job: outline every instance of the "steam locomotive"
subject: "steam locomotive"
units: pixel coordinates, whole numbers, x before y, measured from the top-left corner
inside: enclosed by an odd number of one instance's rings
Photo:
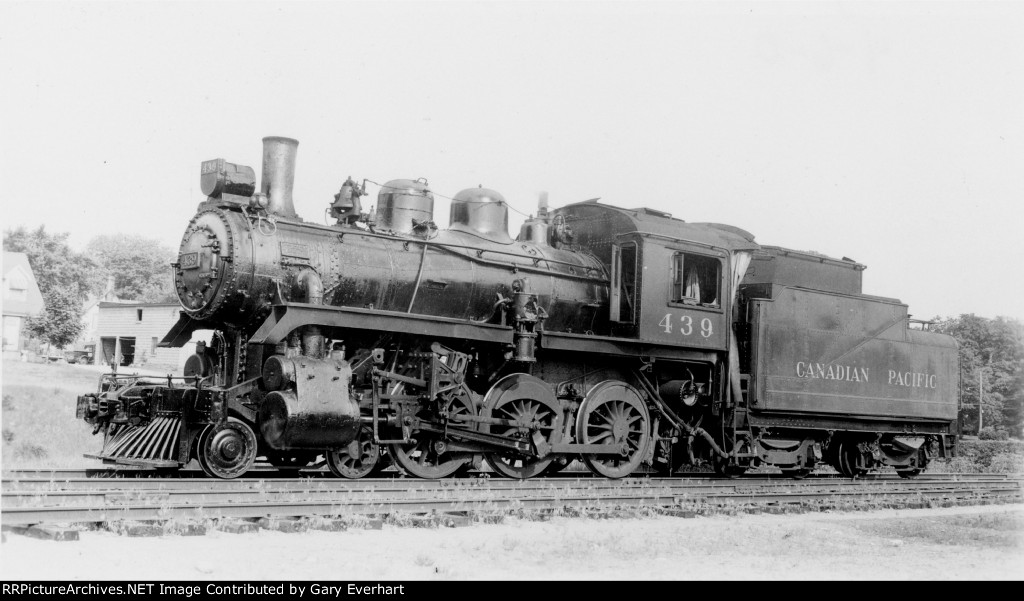
[[[799,479],[824,462],[850,478],[887,465],[906,478],[920,473],[932,458],[957,452],[959,367],[955,340],[914,325],[901,301],[861,293],[861,263],[757,243],[749,232],[723,224],[689,223],[649,208],[625,209],[589,200],[550,210],[545,197],[514,240],[508,233],[508,205],[500,193],[482,187],[465,189],[451,199],[449,228],[439,228],[433,217],[434,196],[426,180],[392,180],[381,186],[374,211],[363,212],[366,181],[346,180],[328,208],[335,225],[305,222],[295,214],[292,195],[298,141],[286,138],[264,137],[260,192],[252,168],[218,159],[201,163],[201,188],[206,196],[186,228],[173,270],[182,315],[160,345],[180,348],[199,330],[213,331],[210,343],[198,343],[181,376],[157,378],[112,373],[102,376],[97,391],[77,398],[77,414],[105,438],[98,460],[173,470],[195,460],[213,478],[242,476],[260,458],[284,470],[324,462],[337,477],[362,478],[392,464],[410,476],[439,479],[486,466],[497,475],[523,479],[557,472],[576,459],[600,477],[621,478],[638,472],[672,474],[688,465],[708,461],[720,475],[735,475],[758,465],[774,466]]]

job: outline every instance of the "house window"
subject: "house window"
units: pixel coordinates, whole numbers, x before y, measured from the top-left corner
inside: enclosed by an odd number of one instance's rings
[[[137,321],[140,322],[143,320],[143,310],[141,309],[137,309]]]
[[[27,299],[28,280],[20,270],[15,269],[7,278],[8,284],[8,293],[4,296],[10,300],[19,300],[23,301]]]
[[[678,252],[672,256],[672,273],[671,302],[678,303],[716,307],[720,306],[720,262],[717,258],[688,253]]]
[[[152,337],[151,340],[151,352],[153,355],[157,351],[159,340],[157,337]]]

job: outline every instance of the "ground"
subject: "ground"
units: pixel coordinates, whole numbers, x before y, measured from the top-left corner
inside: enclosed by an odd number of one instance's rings
[[[382,530],[287,533],[267,531],[245,534],[214,532],[198,537],[131,538],[101,531],[83,532],[80,541],[52,542],[8,534],[0,549],[0,580],[44,579],[193,580],[228,579],[255,582],[282,580],[342,581],[353,580],[861,580],[999,580],[1024,578],[1024,505],[999,505],[955,508],[785,515],[750,515],[685,518],[659,517],[628,519],[553,518],[546,521],[510,519],[500,524],[478,524],[466,527],[431,529],[384,525]]]

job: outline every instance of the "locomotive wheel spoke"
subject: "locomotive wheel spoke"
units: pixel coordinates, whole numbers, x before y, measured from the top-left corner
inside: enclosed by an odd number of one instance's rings
[[[247,472],[252,466],[256,457],[257,439],[251,428],[243,422],[234,418],[230,418],[225,424],[207,426],[199,437],[197,450],[200,466],[207,475],[223,479],[235,478]]]
[[[363,424],[360,429],[358,438],[347,446],[340,449],[328,451],[327,456],[328,467],[333,475],[344,478],[355,479],[365,477],[377,469],[381,456],[381,450],[379,445],[373,442],[373,436],[372,427],[368,424]]]
[[[523,422],[539,423],[538,430],[549,444],[561,442],[562,432],[561,408],[552,390],[540,380],[525,374],[512,374],[498,381],[488,393],[485,399],[483,413],[489,416]],[[536,458],[509,451],[485,453],[485,459],[494,472],[509,478],[524,479],[536,476],[548,470],[555,462],[555,457]],[[519,440],[530,440],[531,434],[529,429],[513,426],[503,426],[487,424],[484,431]]]
[[[621,478],[627,476],[637,469],[644,458],[650,441],[650,419],[646,405],[634,388],[623,382],[606,381],[597,385],[588,393],[577,414],[576,429],[577,442],[584,444],[605,444],[625,447],[625,455],[607,455],[583,454],[583,461],[593,473],[610,478]]]

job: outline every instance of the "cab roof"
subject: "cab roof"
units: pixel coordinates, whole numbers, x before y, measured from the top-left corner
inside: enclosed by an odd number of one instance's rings
[[[761,246],[754,242],[754,236],[747,231],[731,225],[712,223],[689,223],[673,217],[669,213],[648,208],[628,209],[600,203],[594,199],[565,206],[553,211],[554,215],[563,215],[566,223],[574,229],[581,244],[586,245],[587,239],[595,241],[607,240],[620,234],[634,232],[693,242],[726,249],[730,251],[757,250]]]

